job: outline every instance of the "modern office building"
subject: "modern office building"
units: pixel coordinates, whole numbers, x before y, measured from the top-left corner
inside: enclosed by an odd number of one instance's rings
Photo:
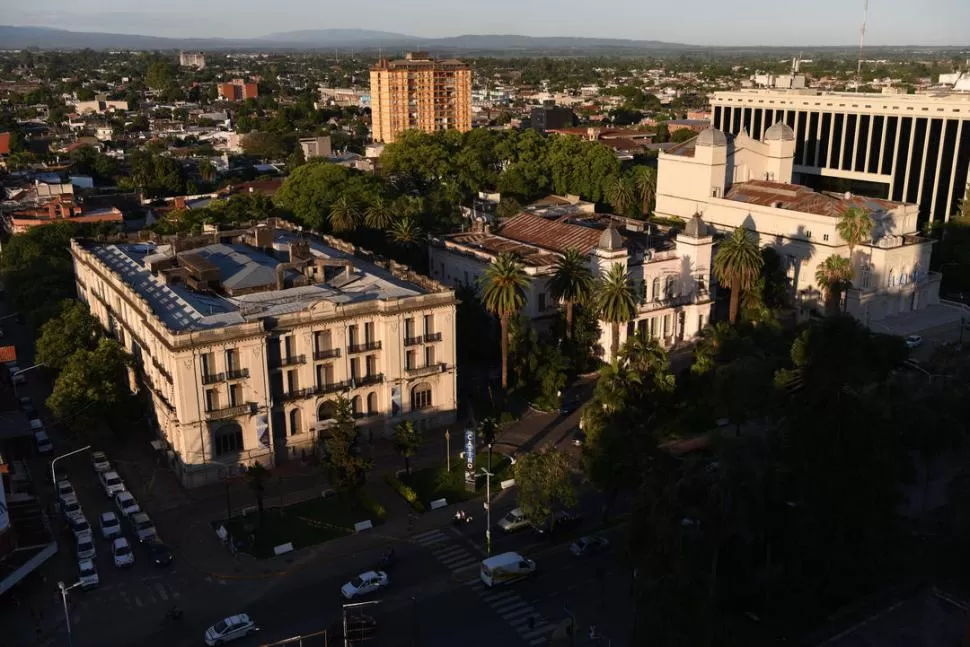
[[[822,311],[823,294],[816,278],[817,269],[832,255],[850,258],[854,272],[853,284],[845,293],[845,311],[869,325],[880,323],[884,329],[910,332],[940,325],[959,324],[961,312],[939,305],[940,273],[928,271],[933,241],[918,234],[918,210],[916,205],[843,193],[817,192],[810,188],[792,183],[798,141],[794,130],[781,121],[767,128],[760,142],[745,134],[731,135],[710,128],[693,139],[659,153],[656,215],[690,220],[698,212],[715,233],[726,234],[740,226],[755,234],[761,247],[774,247],[784,262],[795,302],[803,316]],[[871,239],[850,250],[836,229],[840,217],[849,207],[867,211],[875,221]]]
[[[456,59],[434,60],[425,52],[407,53],[404,59],[390,60],[383,59],[370,68],[370,80],[372,120],[372,137],[375,142],[392,143],[399,133],[412,128],[430,133],[442,130],[453,129],[463,132],[471,130],[471,93],[472,77],[470,67]]]
[[[781,120],[795,133],[794,176],[794,182],[822,190],[847,191],[862,195],[919,205],[920,222],[946,220],[954,213],[966,190],[970,163],[970,93],[904,94],[834,93],[808,89],[794,90],[765,89],[717,92],[711,98],[714,127],[728,134],[746,133],[755,140],[761,139],[770,126]]]
[[[649,230],[650,224],[607,214],[595,214],[595,205],[571,196],[550,196],[528,206],[518,215],[508,220],[493,233],[487,229],[446,235],[430,240],[429,257],[432,277],[449,285],[479,287],[486,269],[501,252],[514,252],[521,258],[529,281],[522,313],[537,323],[558,314],[561,306],[551,295],[548,285],[558,260],[568,248],[575,248],[587,256],[589,266],[595,276],[603,276],[617,262],[625,269],[638,297],[637,312],[632,321],[620,329],[619,345],[636,330],[658,340],[665,348],[694,338],[710,320],[712,304],[710,284],[712,237],[700,217],[690,219],[682,232],[665,235]],[[602,321],[600,344],[606,356],[611,348],[611,326]]]
[[[179,60],[179,65],[182,67],[192,67],[200,70],[205,68],[206,64],[206,60],[204,52],[198,51],[190,52],[180,51]]]
[[[402,420],[412,420],[421,430],[452,423],[456,404],[455,333],[455,292],[393,263],[378,264],[349,244],[332,238],[309,236],[273,220],[255,227],[186,237],[157,238],[154,242],[120,243],[74,240],[71,247],[79,297],[136,360],[140,385],[150,393],[161,439],[166,445],[173,469],[188,487],[229,476],[258,461],[268,466],[314,452],[332,422],[336,399],[348,398],[364,438],[386,435]]]

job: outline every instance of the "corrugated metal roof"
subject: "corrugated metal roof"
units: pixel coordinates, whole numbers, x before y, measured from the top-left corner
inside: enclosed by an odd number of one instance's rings
[[[587,255],[597,245],[602,229],[583,226],[557,220],[550,220],[527,213],[522,213],[506,222],[498,233],[506,238],[562,253],[571,248],[575,248]]]
[[[841,197],[814,191],[806,186],[758,180],[736,184],[725,194],[725,199],[752,204],[779,208],[806,213],[836,217],[840,216],[851,207],[861,208],[867,211],[890,211],[902,205],[902,203],[862,196]]]

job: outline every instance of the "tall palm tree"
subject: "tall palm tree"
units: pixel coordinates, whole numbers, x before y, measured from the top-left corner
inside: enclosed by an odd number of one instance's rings
[[[840,216],[836,226],[837,233],[847,244],[849,248],[849,258],[852,262],[855,247],[859,244],[870,239],[874,226],[874,222],[870,212],[858,207],[850,207]]]
[[[350,231],[356,229],[359,219],[356,203],[347,195],[343,194],[332,203],[329,215],[329,222],[334,232]]]
[[[554,274],[548,282],[548,287],[553,298],[564,303],[566,310],[566,338],[572,338],[573,308],[576,303],[585,303],[589,298],[592,292],[594,283],[592,273],[588,265],[587,259],[577,248],[568,248],[562,257],[557,260]]]
[[[367,207],[364,214],[364,221],[367,227],[379,230],[385,230],[392,224],[394,214],[391,203],[386,200],[384,196],[378,195]]]
[[[852,265],[849,259],[838,255],[831,255],[819,266],[816,272],[816,280],[819,286],[825,293],[825,304],[826,314],[831,316],[838,314],[843,291],[851,286],[851,281],[853,273]]]
[[[604,278],[599,281],[596,287],[597,301],[597,307],[600,319],[611,324],[611,339],[610,360],[616,360],[619,337],[619,325],[632,319],[636,311],[636,298],[632,282],[628,277],[622,264],[615,263]]]
[[[738,226],[731,235],[721,241],[713,263],[715,275],[720,285],[730,290],[729,322],[736,323],[739,307],[741,293],[752,288],[757,283],[764,262],[756,243],[745,228]]]
[[[667,354],[657,339],[638,333],[628,338],[620,350],[620,360],[633,371],[640,375],[650,377],[654,386],[660,391],[671,391],[675,385],[674,378],[669,369],[670,365]]]
[[[627,405],[631,403],[631,394],[635,388],[641,384],[641,376],[636,370],[626,364],[614,359],[611,363],[602,367],[599,372],[599,377],[594,388],[594,398],[590,401],[600,407],[604,413],[611,414],[625,409]]]
[[[486,269],[483,276],[482,302],[487,310],[499,317],[501,328],[501,359],[502,363],[501,382],[503,390],[508,387],[508,331],[510,317],[525,305],[525,290],[529,284],[529,280],[518,256],[510,252],[502,252]]]
[[[199,163],[198,168],[201,178],[206,182],[211,182],[214,178],[216,174],[216,171],[215,167],[210,160],[206,159]]]
[[[633,184],[629,178],[618,176],[611,179],[606,188],[605,197],[614,210],[619,215],[627,215],[635,203],[637,198]]]
[[[644,216],[648,216],[651,211],[656,192],[656,170],[650,166],[640,165],[633,168],[633,177],[637,193],[641,202],[641,209]]]
[[[388,230],[388,234],[393,243],[405,248],[414,247],[419,246],[423,233],[420,227],[412,217],[408,216],[400,219],[393,222]]]

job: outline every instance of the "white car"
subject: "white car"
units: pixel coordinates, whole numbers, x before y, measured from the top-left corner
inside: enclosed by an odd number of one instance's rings
[[[238,614],[226,618],[207,629],[204,636],[204,640],[205,644],[211,647],[215,645],[219,645],[251,634],[260,630],[247,614]]]
[[[136,513],[141,512],[140,507],[132,494],[126,490],[122,490],[114,495],[115,504],[123,516],[127,518]]]
[[[111,470],[111,466],[104,452],[100,451],[96,451],[91,453],[91,459],[94,470],[99,473],[106,472]]]
[[[122,535],[122,531],[120,521],[117,515],[112,511],[101,513],[99,521],[102,537],[109,540]]]
[[[531,525],[521,508],[515,508],[508,513],[498,522],[498,526],[504,531],[508,533],[523,529]]]
[[[905,338],[905,343],[908,348],[913,349],[919,347],[923,341],[921,336],[917,335],[911,335]]]
[[[99,480],[107,496],[111,497],[118,492],[125,490],[126,488],[124,483],[116,471],[112,471],[98,473]]]
[[[97,570],[93,560],[89,559],[81,559],[78,564],[79,578],[82,588],[86,590],[99,586],[99,578]]]
[[[61,499],[61,510],[66,520],[70,522],[74,519],[84,517],[83,509],[76,496],[72,495]]]
[[[66,480],[57,481],[57,498],[63,502],[66,497],[76,497],[76,493],[70,481]]]
[[[84,534],[90,535],[92,530],[90,525],[86,518],[82,515],[74,518],[70,520],[71,528],[76,540]]]
[[[129,519],[132,530],[139,542],[142,543],[153,541],[157,535],[156,530],[151,520],[147,514],[142,512],[138,512],[131,515]]]
[[[76,536],[76,549],[78,560],[93,559],[96,557],[96,550],[92,534],[89,532]]]
[[[125,568],[133,566],[135,561],[135,557],[131,547],[127,539],[123,537],[118,537],[113,540],[112,545],[112,555],[114,564],[116,568]]]
[[[360,574],[350,582],[346,583],[341,589],[342,596],[349,600],[364,595],[372,593],[388,585],[389,581],[388,575],[382,571],[369,571]]]

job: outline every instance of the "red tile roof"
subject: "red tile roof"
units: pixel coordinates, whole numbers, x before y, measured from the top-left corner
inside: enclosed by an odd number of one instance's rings
[[[10,155],[10,145],[11,133],[7,132],[0,132],[0,155]]]
[[[0,361],[5,362],[16,361],[17,359],[16,347],[12,345],[10,346],[0,346]]]
[[[584,254],[588,254],[598,243],[602,230],[555,220],[551,220],[522,212],[505,223],[498,232],[503,237],[562,253],[569,248],[576,248]]]
[[[838,217],[851,207],[861,208],[869,211],[890,211],[904,204],[881,199],[852,195],[848,198],[824,193],[818,193],[805,186],[759,180],[736,184],[725,194],[725,199],[746,203],[779,208],[806,213]]]

